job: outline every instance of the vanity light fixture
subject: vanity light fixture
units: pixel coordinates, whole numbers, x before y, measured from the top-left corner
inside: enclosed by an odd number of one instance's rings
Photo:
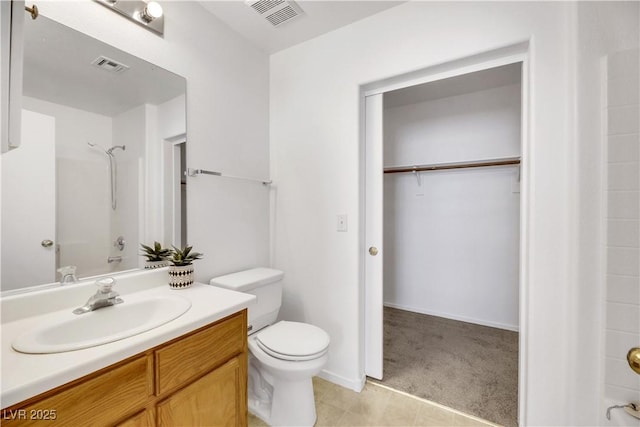
[[[98,3],[112,10],[117,12],[144,27],[155,32],[161,36],[164,32],[164,16],[162,7],[158,2],[152,1],[147,2],[142,0],[94,0]]]

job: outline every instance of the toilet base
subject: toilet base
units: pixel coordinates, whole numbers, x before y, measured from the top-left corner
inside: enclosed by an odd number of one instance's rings
[[[273,426],[313,426],[316,421],[316,413],[313,386],[311,378],[297,381],[282,381],[273,387],[275,391],[273,398],[269,424]]]
[[[270,405],[260,401],[256,399],[249,398],[248,405],[248,409],[251,414],[257,417],[267,424],[271,425],[270,420]]]
[[[312,380],[307,379],[293,382],[289,381],[274,384],[274,393],[271,404],[249,396],[249,411],[256,416],[271,426],[313,426],[316,421],[315,403]]]
[[[271,426],[313,426],[316,421],[316,411],[312,377],[317,374],[326,363],[327,359],[327,354],[315,360],[300,362],[287,362],[267,356],[254,346],[253,340],[250,340],[248,403],[250,412]]]

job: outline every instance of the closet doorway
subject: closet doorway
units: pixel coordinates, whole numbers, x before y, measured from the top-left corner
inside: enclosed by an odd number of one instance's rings
[[[521,160],[523,132],[523,63],[519,60],[382,92],[365,97],[366,168],[365,223],[365,351],[366,375],[385,385],[506,426],[517,426],[519,384],[520,276]],[[370,212],[381,216],[372,221]]]

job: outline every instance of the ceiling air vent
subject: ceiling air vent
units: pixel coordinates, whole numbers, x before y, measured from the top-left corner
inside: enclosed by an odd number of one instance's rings
[[[130,68],[128,66],[111,59],[104,56],[100,56],[92,62],[92,64],[104,70],[114,73],[119,73],[125,71]]]
[[[302,15],[303,13],[302,8],[292,1],[284,0],[261,0],[257,1],[253,0],[248,0],[246,3],[270,23],[275,27],[280,25]]]

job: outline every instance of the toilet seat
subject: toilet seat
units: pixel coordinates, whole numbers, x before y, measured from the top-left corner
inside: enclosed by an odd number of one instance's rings
[[[257,333],[255,341],[260,349],[271,356],[278,359],[292,361],[301,361],[317,359],[326,353],[328,348],[330,339],[327,333],[318,327],[308,324],[297,322],[285,321],[281,321]]]

